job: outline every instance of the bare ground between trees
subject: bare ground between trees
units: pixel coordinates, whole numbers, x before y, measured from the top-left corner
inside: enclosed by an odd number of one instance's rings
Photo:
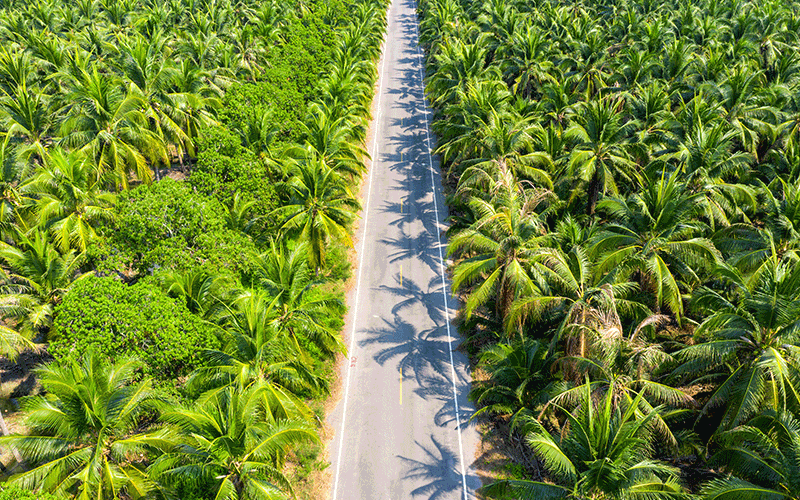
[[[51,359],[50,354],[43,350],[28,350],[20,354],[16,360],[0,359],[0,407],[9,433],[23,433],[26,429],[23,424],[21,412],[19,410],[19,398],[26,396],[38,394],[41,388],[33,371],[35,367]],[[16,465],[16,461],[11,450],[5,447],[0,450],[0,482],[4,481],[13,470]]]

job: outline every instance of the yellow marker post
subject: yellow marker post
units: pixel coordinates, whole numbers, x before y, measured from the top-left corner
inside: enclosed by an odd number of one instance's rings
[[[402,385],[403,376],[402,373],[402,366],[400,369],[400,375],[399,382],[400,380],[399,399],[399,404],[402,405],[403,394]]]
[[[403,280],[403,276],[402,263],[400,266],[400,285],[402,288]]]
[[[401,152],[401,163],[403,160],[403,152]]]
[[[402,215],[403,211],[403,200],[401,197],[400,204],[400,212]]]

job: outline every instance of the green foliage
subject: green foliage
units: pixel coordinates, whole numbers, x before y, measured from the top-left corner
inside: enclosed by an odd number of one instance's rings
[[[183,305],[168,297],[159,287],[147,282],[141,282],[128,286],[112,277],[90,277],[75,285],[57,308],[50,351],[58,360],[77,360],[90,349],[112,359],[122,356],[137,356],[145,362],[150,373],[157,377],[166,379],[187,373],[200,363],[200,350],[218,347],[218,342],[214,328],[189,312]]]
[[[238,83],[230,87],[225,95],[224,106],[220,113],[221,117],[226,124],[251,124],[260,123],[262,116],[268,115],[270,128],[278,129],[278,142],[288,143],[296,141],[299,137],[300,123],[305,115],[307,103],[303,93],[299,88],[292,69],[281,64],[276,68],[271,68],[266,76],[267,81]]]
[[[16,486],[0,486],[0,500],[61,500],[66,497],[58,496],[48,493],[34,493],[33,491]]]
[[[253,243],[246,237],[226,227],[226,208],[216,199],[196,192],[188,185],[169,179],[165,179],[152,185],[143,185],[122,194],[116,207],[115,224],[106,228],[107,239],[104,245],[96,251],[96,258],[101,261],[100,268],[106,271],[126,270],[129,266],[141,273],[151,273],[157,269],[185,269],[199,265],[205,265],[217,271],[227,269],[235,273],[248,267],[247,252],[254,250]]]
[[[770,410],[754,418],[745,424],[720,434],[717,441],[722,447],[711,459],[713,465],[721,467],[723,471],[732,474],[719,477],[704,485],[701,491],[702,498],[709,500],[746,500],[755,499],[764,500],[794,498],[800,497],[800,479],[797,472],[797,461],[800,454],[800,442],[797,437],[800,430],[800,423],[790,412],[778,412]]]
[[[300,18],[294,18],[287,22],[281,42],[267,55],[267,63],[258,76],[257,81],[239,82],[229,87],[226,91],[219,114],[221,121],[230,127],[242,130],[247,126],[258,124],[267,129],[275,129],[277,133],[276,142],[280,144],[296,143],[300,137],[308,103],[317,96],[317,89],[332,51],[334,36],[332,28],[319,14],[312,10]],[[262,119],[267,116],[267,124],[262,125]]]
[[[78,269],[83,261],[83,254],[78,254],[73,250],[61,254],[45,232],[37,229],[28,235],[17,233],[15,245],[0,241],[0,261],[4,266],[0,270],[0,315],[7,320],[12,320],[19,331],[28,337],[33,337],[38,333],[47,331],[52,324],[54,307],[75,280],[81,277]]]
[[[166,240],[180,238],[190,247],[195,246],[200,235],[210,232],[219,231],[224,228],[224,222],[221,215],[225,210],[216,200],[192,192],[191,188],[182,183],[168,179],[164,180],[151,186],[142,186],[124,193],[120,197],[117,210],[119,236],[132,251],[142,253]]]
[[[230,130],[220,127],[215,127],[206,130],[199,143],[198,160],[188,182],[200,193],[214,197],[226,207],[230,207],[234,204],[235,196],[239,194],[243,202],[252,202],[251,217],[261,217],[264,225],[268,223],[263,219],[279,206],[275,188],[275,181],[279,174],[270,169],[265,160],[256,156],[253,152],[242,146],[240,137],[235,136]]]
[[[346,0],[260,1],[82,2],[26,4],[13,0],[0,5],[0,237],[0,356],[11,357],[51,334],[48,350],[57,361],[36,371],[47,394],[25,402],[27,434],[1,438],[23,455],[25,472],[11,480],[32,490],[58,491],[71,498],[166,498],[201,499],[288,498],[302,474],[284,475],[287,458],[300,470],[320,469],[317,427],[321,417],[310,410],[307,399],[327,394],[334,355],[344,349],[340,333],[345,309],[341,290],[356,207],[351,190],[365,170],[363,146],[385,17],[383,2]],[[310,200],[313,209],[291,218],[288,198],[295,209]],[[311,161],[317,177],[293,166]],[[187,182],[173,180],[178,169],[189,176]],[[285,234],[274,234],[285,221]]]
[[[580,404],[577,410],[566,415],[570,425],[559,434],[550,432],[536,419],[528,413],[518,416],[515,423],[518,429],[554,480],[555,484],[515,479],[499,481],[483,488],[490,498],[507,498],[512,492],[517,499],[584,498],[617,498],[623,500],[640,498],[663,499],[681,499],[687,497],[679,483],[677,469],[653,459],[652,434],[652,415],[637,419],[634,413],[635,403],[625,411],[612,405],[613,394],[609,393],[596,400],[588,383],[581,388]]]
[[[547,469],[542,482],[505,481],[486,490],[503,498],[651,498],[684,496],[675,470],[658,469],[655,459],[641,468],[641,480],[651,466],[657,480],[608,488],[628,473],[616,468],[614,457],[585,456],[572,463],[556,455],[557,444],[569,459],[580,448],[572,438],[580,432],[589,438],[605,421],[582,433],[582,420],[589,403],[582,394],[589,387],[595,401],[605,398],[648,425],[667,445],[651,449],[645,458],[690,461],[694,470],[706,468],[704,447],[692,445],[706,438],[710,450],[726,438],[747,438],[736,463],[720,461],[735,477],[718,477],[700,491],[705,498],[796,498],[795,481],[771,462],[797,462],[760,446],[767,440],[744,427],[753,416],[779,410],[796,415],[800,408],[798,274],[800,267],[800,118],[797,2],[716,1],[623,1],[419,0],[420,41],[427,50],[426,92],[434,108],[432,130],[436,135],[454,222],[449,230],[454,292],[463,299],[464,326],[487,378],[475,383],[471,397],[482,406],[477,413],[537,415],[538,431],[527,440]],[[721,454],[736,452],[727,444]]]
[[[174,445],[169,452],[159,457],[154,464],[154,470],[168,482],[174,478],[190,477],[197,483],[207,485],[214,498],[266,500],[287,498],[292,489],[282,470],[287,453],[296,446],[319,440],[311,425],[297,420],[277,420],[271,417],[270,398],[264,396],[264,387],[256,383],[244,389],[229,386],[207,393],[192,407],[175,409],[164,414],[163,418],[175,431],[172,438]],[[236,490],[241,490],[244,494],[240,497]],[[232,468],[231,462],[238,464]]]
[[[137,375],[142,363],[135,360],[122,358],[112,364],[91,352],[78,362],[52,363],[37,368],[36,373],[45,391],[45,395],[26,398],[23,403],[23,413],[29,434],[0,437],[0,445],[14,447],[33,468],[12,477],[11,482],[25,488],[83,498],[109,499],[104,491],[115,491],[125,498],[131,491],[152,499],[157,492],[157,486],[143,471],[141,459],[143,452],[152,451],[163,441],[155,435],[138,433],[139,426],[157,411],[158,403],[149,378]]]

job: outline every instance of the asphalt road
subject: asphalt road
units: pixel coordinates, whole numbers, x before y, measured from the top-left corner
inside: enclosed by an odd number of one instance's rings
[[[479,435],[469,420],[473,409],[467,400],[470,384],[467,358],[457,352],[458,332],[451,325],[454,304],[445,274],[446,240],[444,233],[447,211],[443,198],[437,159],[430,154],[434,139],[429,134],[430,111],[424,98],[422,79],[422,54],[419,48],[415,0],[394,0],[389,10],[387,39],[379,66],[379,88],[373,124],[372,165],[365,187],[359,240],[356,285],[348,298],[350,307],[348,321],[349,362],[343,367],[344,397],[330,417],[335,432],[331,453],[334,480],[332,500],[470,499],[481,482],[470,468],[474,458]]]

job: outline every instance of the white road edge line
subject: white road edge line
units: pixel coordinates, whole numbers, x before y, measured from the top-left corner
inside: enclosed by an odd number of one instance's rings
[[[449,356],[451,368],[451,379],[453,391],[455,414],[457,429],[463,493],[464,500],[468,498],[467,494],[466,473],[463,449],[462,434],[460,422],[460,411],[457,397],[456,376],[454,364],[453,351],[446,283],[443,253],[440,232],[438,228],[439,222],[439,214],[435,183],[435,175],[432,158],[432,154],[427,103],[425,95],[423,72],[424,65],[421,53],[418,21],[414,23],[415,27],[417,56],[419,65],[418,72],[423,104],[427,148],[426,153],[428,158],[437,229],[436,233],[440,272],[442,280],[442,288],[445,312],[445,319],[449,349]]]
[[[381,112],[381,105],[383,78],[386,58],[385,47],[389,32],[389,14],[391,7],[391,3],[386,12],[387,24],[384,39],[378,85],[378,98],[374,123],[374,131],[368,187],[366,202],[363,212],[363,227],[356,288],[354,299],[352,326],[348,356],[352,356],[355,348],[355,343],[358,308],[365,250],[369,211],[374,175],[374,166],[377,161],[377,149]],[[347,357],[345,361],[348,365],[345,386],[345,392],[343,402],[342,416],[339,439],[335,477],[333,489],[332,500],[336,500],[340,474],[347,409],[353,365]]]

